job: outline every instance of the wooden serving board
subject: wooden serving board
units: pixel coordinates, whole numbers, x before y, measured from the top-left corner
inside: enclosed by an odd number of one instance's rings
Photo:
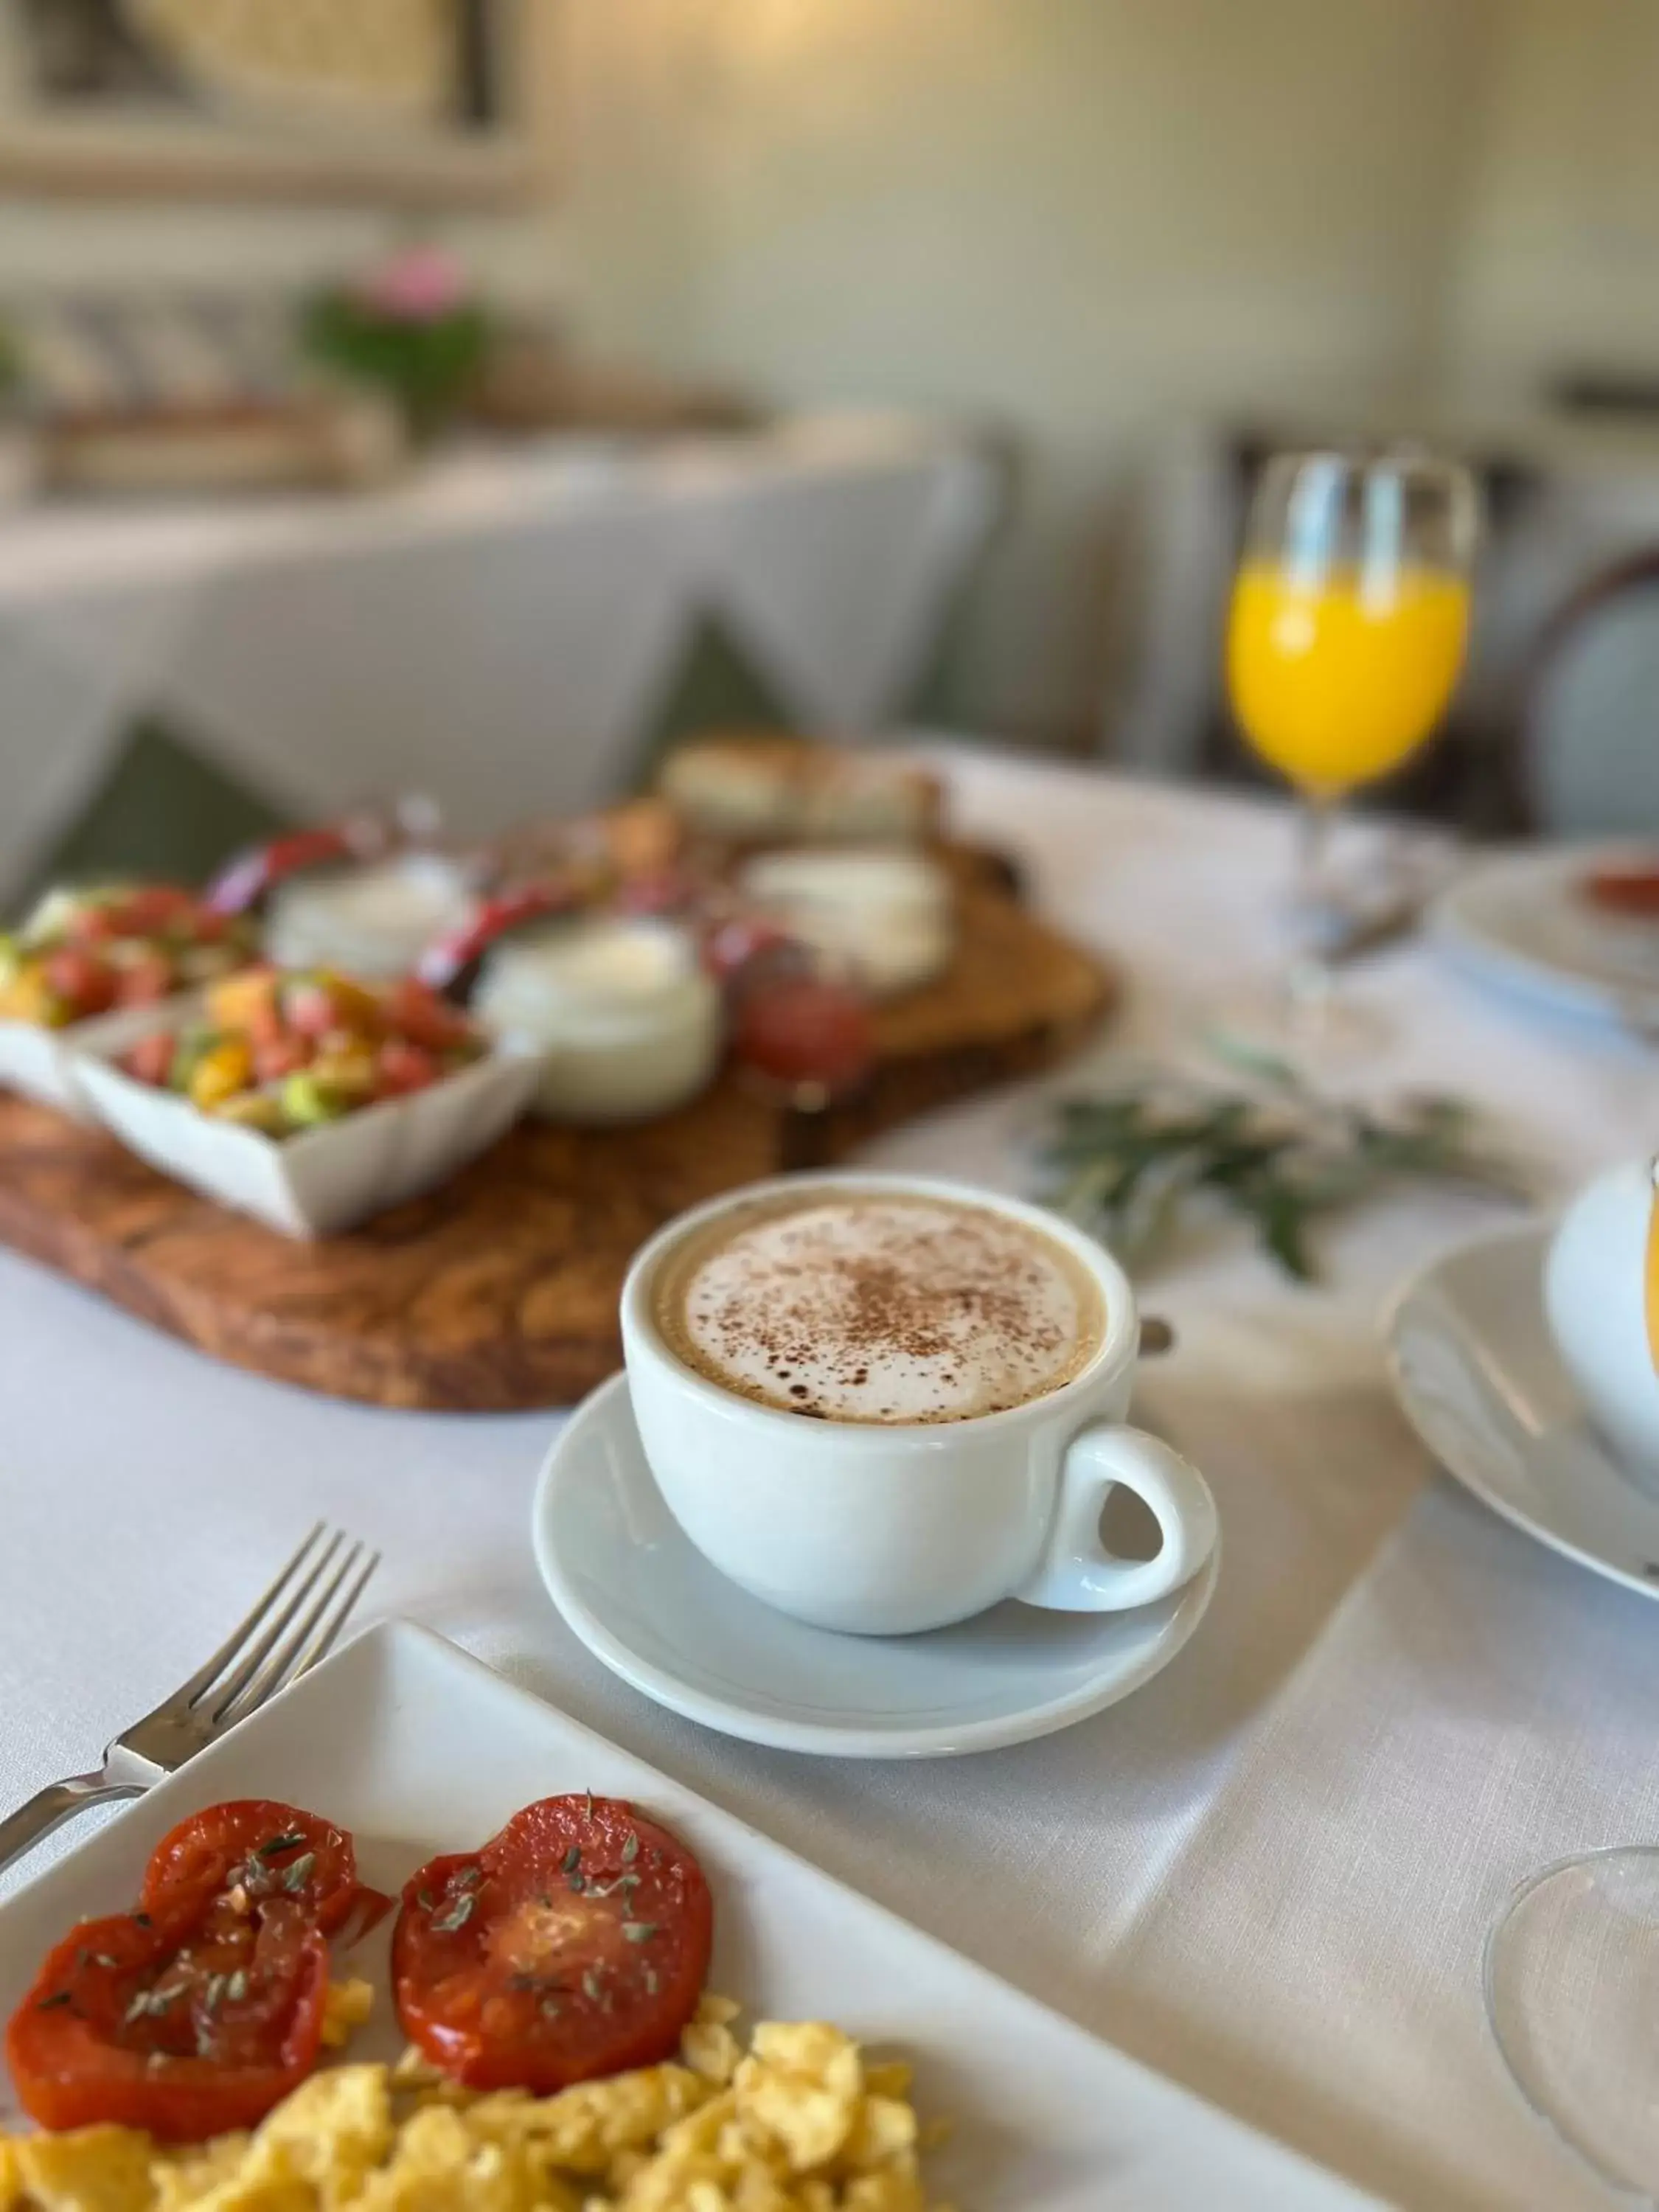
[[[391,1407],[497,1412],[572,1403],[620,1364],[617,1298],[629,1259],[642,1240],[678,1212],[737,1185],[787,1169],[830,1164],[874,1133],[979,1089],[1048,1066],[1086,1039],[1110,1004],[1116,986],[1107,966],[1037,921],[976,869],[959,872],[957,957],[945,977],[878,1013],[880,1063],[873,1084],[854,1104],[814,1116],[789,1114],[728,1077],[684,1111],[641,1127],[593,1132],[526,1122],[440,1191],[386,1212],[356,1233],[312,1245],[289,1240],[159,1176],[105,1136],[21,1099],[0,1097],[0,1239],[216,1357],[324,1393]]]

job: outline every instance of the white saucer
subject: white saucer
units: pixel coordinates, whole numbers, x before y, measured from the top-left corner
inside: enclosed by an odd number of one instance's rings
[[[1659,1596],[1659,1503],[1634,1485],[1592,1427],[1548,1332],[1542,1298],[1542,1270],[1550,1231],[1538,1225],[1477,1240],[1437,1260],[1399,1295],[1386,1323],[1393,1382],[1400,1402],[1419,1437],[1449,1473],[1510,1522],[1602,1577],[1651,1597]]]
[[[919,1637],[865,1638],[811,1627],[779,1613],[725,1580],[688,1542],[664,1505],[639,1445],[624,1376],[614,1376],[583,1403],[553,1447],[539,1480],[532,1520],[534,1549],[544,1582],[570,1627],[600,1660],[635,1687],[672,1711],[738,1738],[793,1751],[861,1758],[933,1758],[1004,1747],[1058,1730],[1130,1694],[1167,1665],[1193,1634],[1208,1606],[1218,1573],[1219,1548],[1188,1587],[1152,1606],[1121,1613],[1060,1614],[1009,1601],[969,1622]]]

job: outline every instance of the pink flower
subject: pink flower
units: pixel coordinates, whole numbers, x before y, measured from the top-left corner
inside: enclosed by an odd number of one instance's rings
[[[358,283],[357,295],[362,304],[392,320],[415,324],[439,321],[456,309],[466,297],[467,283],[462,270],[452,258],[436,247],[422,246],[407,249],[383,263]]]

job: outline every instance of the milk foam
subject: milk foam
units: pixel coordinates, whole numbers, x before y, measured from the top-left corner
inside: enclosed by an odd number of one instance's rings
[[[875,1193],[805,1201],[716,1224],[668,1263],[657,1300],[659,1322],[682,1358],[711,1381],[776,1409],[846,1422],[939,1422],[974,1418],[1024,1402],[1059,1387],[1083,1365],[1099,1343],[1103,1320],[1095,1283],[1058,1243],[991,1209],[925,1198]]]

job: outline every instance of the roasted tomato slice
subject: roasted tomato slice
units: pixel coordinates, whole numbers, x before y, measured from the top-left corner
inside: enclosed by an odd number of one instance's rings
[[[389,1901],[357,1883],[354,1846],[349,1834],[316,1815],[278,1801],[246,1800],[222,1802],[191,1816],[170,1832],[153,1850],[145,1874],[140,1904],[148,1911],[181,1906],[220,1934],[276,1900],[292,1900],[325,1935],[336,1935],[350,1919],[360,1935],[389,1908]]]
[[[220,1936],[185,1903],[81,1923],[50,1954],[6,2029],[6,2056],[19,2099],[30,2117],[43,2127],[62,2130],[107,2123],[145,2130],[165,2139],[191,2141],[254,2124],[312,2071],[318,2055],[329,1976],[328,1941],[297,1900],[282,1899]]]
[[[392,1942],[395,2002],[404,2032],[438,2065],[461,2081],[481,2089],[520,2087],[544,2095],[576,2081],[658,2062],[672,2055],[704,1984],[712,1939],[712,1899],[698,1864],[684,1844],[623,1801],[565,1795],[525,1807],[477,1854],[434,1858],[406,1885]]]

